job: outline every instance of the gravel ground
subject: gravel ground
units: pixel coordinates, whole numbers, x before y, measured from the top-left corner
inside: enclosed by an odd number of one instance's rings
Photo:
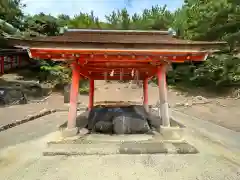
[[[240,111],[238,110],[240,105],[240,99],[236,99],[227,97],[205,96],[200,90],[199,93],[195,92],[195,94],[187,93],[180,92],[173,89],[169,89],[168,96],[169,102],[172,107],[177,110],[204,120],[212,122],[219,125],[235,131],[240,132],[240,123],[239,119]],[[55,109],[53,108],[61,109],[66,108],[63,103],[63,98],[61,94],[54,93],[45,101],[40,103],[28,104],[20,106],[14,106],[6,108],[0,108],[0,125],[3,125],[9,122],[26,117],[27,115],[36,113],[45,108],[50,109]],[[143,93],[141,88],[131,88],[128,84],[124,83],[120,84],[115,82],[106,84],[104,81],[95,81],[95,101],[110,100],[137,101],[141,102]],[[158,87],[149,85],[149,104],[155,104],[158,100]],[[81,95],[78,101],[84,105],[88,105],[88,96],[84,95]]]
[[[173,155],[146,155],[138,156],[122,155],[120,156],[106,156],[102,157],[96,156],[74,157],[50,157],[28,163],[24,168],[20,168],[11,174],[5,175],[1,177],[7,180],[39,180],[37,179],[46,180],[61,180],[94,179],[98,178],[99,180],[106,179],[118,180],[122,179],[141,180],[169,179],[188,180],[213,180],[239,180],[240,176],[240,172],[238,168],[229,162],[218,157],[207,155],[194,155],[196,156],[184,155],[179,156]]]
[[[62,156],[50,157],[42,157],[42,151],[46,146],[46,142],[58,135],[55,133],[48,134],[56,129],[56,127],[67,119],[67,114],[63,112],[49,115],[34,121],[21,125],[0,133],[0,148],[2,148],[0,152],[0,179],[7,180],[66,180],[66,179],[73,180],[105,179],[117,180],[124,179],[135,180],[158,179],[199,180],[240,180],[240,174],[239,151],[235,154],[228,149],[212,142],[208,139],[204,138],[193,132],[189,133],[186,138],[188,142],[194,145],[200,152],[199,154],[185,155],[120,155],[98,156],[84,156],[66,157]],[[97,84],[98,89],[96,93],[96,100],[130,100],[137,101],[141,100],[142,91],[137,89],[129,91],[124,84],[120,85],[113,84],[109,87]],[[169,98],[172,104],[179,102],[185,101],[187,97],[176,95],[176,92],[171,92]],[[229,101],[228,115],[229,113],[228,123],[236,123],[235,113],[231,111],[231,107],[233,100]],[[149,88],[150,99],[150,103],[157,102],[157,93],[156,88]],[[226,111],[216,113],[211,121],[217,123],[222,114]],[[79,99],[86,104],[88,97],[83,96]],[[207,105],[200,108],[208,109]],[[238,104],[238,100],[236,100],[234,105]],[[225,122],[224,126],[227,126]]]
[[[57,130],[57,126],[63,123],[67,120],[67,114],[66,112],[62,112],[60,113],[56,113],[46,116],[40,118],[27,123],[22,124],[13,128],[11,128],[6,131],[4,131],[0,132],[0,149],[15,145],[21,143],[29,141],[33,139],[39,138],[49,133]]]
[[[33,121],[8,130],[2,134],[0,132],[1,144],[5,138],[5,148],[0,151],[0,179],[7,180],[67,180],[65,179],[73,180],[105,179],[117,180],[124,179],[138,180],[145,179],[167,179],[194,180],[240,180],[240,164],[238,160],[237,155],[217,144],[216,144],[192,131],[189,131],[186,135],[186,140],[198,148],[200,154],[182,155],[177,154],[167,155],[163,154],[155,155],[133,155],[85,156],[73,156],[67,157],[63,156],[47,157],[42,156],[42,152],[46,147],[46,142],[59,137],[59,133],[48,133],[55,130],[58,124],[61,124],[67,116],[67,112],[62,112],[46,116],[38,121]]]
[[[16,121],[17,120],[21,120],[25,118],[30,115],[34,115],[39,113],[41,110],[48,109],[48,110],[55,109],[68,109],[63,103],[63,98],[60,94],[54,93],[56,94],[52,94],[46,101],[36,103],[32,103],[21,105],[15,105],[2,108],[0,108],[0,126],[8,124]]]
[[[163,154],[155,155],[128,155],[90,156],[77,156],[67,157],[63,156],[47,157],[42,157],[41,152],[44,147],[46,142],[50,137],[54,136],[54,133],[34,141],[26,142],[17,146],[6,149],[1,152],[0,163],[1,174],[0,175],[0,179],[9,180],[61,180],[94,179],[98,178],[100,180],[105,179],[117,180],[124,179],[139,180],[143,179],[146,180],[161,179],[200,180],[240,180],[240,165],[228,158],[231,154],[225,149],[211,143],[211,141],[204,140],[200,138],[196,140],[196,135],[189,137],[189,141],[194,141],[194,143],[200,150],[200,154],[190,155],[167,155]]]

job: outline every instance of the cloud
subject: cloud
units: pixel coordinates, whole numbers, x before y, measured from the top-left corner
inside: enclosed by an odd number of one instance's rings
[[[80,12],[88,13],[94,10],[94,14],[103,20],[106,14],[110,14],[113,10],[121,9],[126,7],[129,11],[131,14],[136,12],[138,13],[142,11],[143,9],[147,8],[151,8],[152,5],[157,5],[157,4],[162,6],[166,4],[169,10],[174,10],[178,8],[182,5],[183,1],[184,0],[132,0],[130,4],[129,4],[127,0],[24,0],[22,1],[27,7],[23,9],[26,14],[34,14],[38,13],[43,12],[47,14],[51,14],[55,16],[59,14],[67,14],[71,16],[73,16],[79,13]]]

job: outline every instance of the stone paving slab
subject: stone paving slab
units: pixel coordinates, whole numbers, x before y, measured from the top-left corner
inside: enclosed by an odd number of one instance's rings
[[[50,144],[49,146],[43,153],[44,156],[51,156],[64,155],[68,156],[79,155],[99,155],[122,154],[162,154],[160,153],[169,154],[194,154],[198,153],[198,150],[194,147],[186,142],[173,142],[175,143],[167,142],[140,142],[142,143],[136,142],[110,142],[106,143],[100,142],[96,142],[94,143],[69,144]]]
[[[49,141],[47,149],[42,154],[46,156],[65,155],[98,155],[121,154],[157,154],[161,153],[170,154],[194,154],[198,153],[198,150],[184,140],[172,141],[168,139],[163,139],[163,135],[162,137],[161,134],[151,135],[144,134],[124,135],[111,135],[113,136],[102,134],[89,134],[85,135],[81,135],[71,138],[60,138],[59,140]]]

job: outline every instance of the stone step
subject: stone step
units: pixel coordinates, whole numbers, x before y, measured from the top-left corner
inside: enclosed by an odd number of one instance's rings
[[[119,152],[120,145],[119,144],[107,143],[101,143],[89,144],[85,143],[79,144],[61,144],[57,143],[59,144],[49,144],[49,146],[46,151],[43,152],[44,157],[45,156],[67,155],[67,156],[72,155],[101,155],[118,154]]]
[[[72,142],[74,143],[67,142],[69,143],[50,143],[48,147],[43,153],[44,156],[49,156],[64,155],[68,156],[73,155],[99,155],[122,154],[162,154],[160,153],[169,154],[194,154],[199,153],[197,149],[191,145],[185,142],[178,142],[174,143],[168,142],[126,142],[121,143],[120,141],[118,142],[94,142],[90,143],[84,142],[80,143]]]
[[[107,142],[131,142],[146,141],[151,140],[153,139],[153,135],[143,134],[135,134],[119,135],[114,135],[98,134],[92,134],[87,136],[86,135],[86,140],[90,141]]]

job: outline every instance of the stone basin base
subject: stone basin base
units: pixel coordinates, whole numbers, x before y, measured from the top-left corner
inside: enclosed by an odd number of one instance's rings
[[[169,154],[194,154],[199,153],[197,149],[185,141],[183,140],[170,140],[164,139],[161,134],[149,135],[142,134],[128,135],[113,135],[93,134],[90,134],[79,137],[62,139],[58,141],[53,141],[48,143],[48,147],[42,154],[46,156],[67,155],[67,156],[74,155],[99,155],[122,154],[162,154],[160,153]]]
[[[48,143],[48,147],[43,154],[47,156],[60,155],[98,155],[121,154],[156,154],[161,153],[168,154],[166,153],[179,154],[191,154],[198,153],[198,150],[184,140],[184,134],[185,126],[179,123],[171,118],[170,123],[170,127],[165,127],[161,126],[161,118],[157,116],[155,111],[152,111],[150,115],[154,118],[148,122],[152,131],[145,133],[120,134],[112,133],[105,133],[93,131],[89,126],[91,118],[89,118],[89,114],[85,112],[78,116],[77,121],[77,127],[73,129],[66,129],[67,122],[60,126],[60,130],[62,131],[62,138],[57,141],[53,141]],[[141,106],[136,106],[141,114],[146,117],[150,117],[149,114],[146,114]],[[114,101],[113,105],[119,107],[119,103],[116,105]],[[100,103],[101,105],[104,103]]]

